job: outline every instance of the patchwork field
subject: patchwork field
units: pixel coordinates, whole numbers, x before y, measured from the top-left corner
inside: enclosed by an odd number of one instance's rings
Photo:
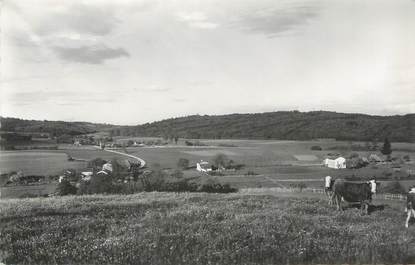
[[[275,193],[254,195],[249,192],[223,195],[213,194],[142,193],[129,196],[91,196],[12,200],[0,200],[0,262],[7,264],[224,264],[388,264],[415,263],[415,224],[405,230],[402,203],[375,201],[370,215],[362,215],[359,209],[351,207],[339,213],[323,199],[315,196]]]
[[[406,177],[410,171],[415,172],[415,164],[405,164],[398,170],[393,169],[388,165],[369,166],[361,169],[351,169],[339,170],[329,169],[322,166],[322,161],[328,153],[338,153],[346,157],[351,153],[358,153],[362,155],[367,155],[374,152],[356,152],[349,150],[331,150],[335,147],[346,146],[351,143],[330,140],[318,141],[291,141],[239,140],[199,140],[207,146],[186,146],[181,139],[178,144],[170,144],[166,146],[135,147],[121,148],[117,150],[144,159],[150,168],[153,164],[159,164],[164,168],[177,168],[177,161],[181,158],[189,159],[191,167],[201,160],[210,162],[216,154],[224,153],[236,163],[245,165],[243,169],[235,172],[229,171],[223,176],[218,178],[220,182],[229,183],[239,188],[250,187],[289,187],[302,182],[308,187],[321,187],[323,178],[327,175],[335,177],[366,176],[387,177],[391,178],[398,177]],[[21,170],[26,174],[40,174],[49,175],[58,174],[65,169],[72,168],[82,171],[86,166],[86,162],[73,162],[67,161],[66,154],[78,159],[90,160],[99,157],[109,160],[114,157],[121,158],[127,158],[120,154],[116,154],[88,146],[75,147],[71,145],[59,145],[60,150],[52,151],[33,150],[29,151],[8,151],[0,153],[0,172],[4,172]],[[410,150],[415,149],[415,143],[392,143],[392,147],[401,151],[394,151],[393,154],[398,156],[409,155],[412,161],[415,160],[415,153]],[[185,177],[195,177],[201,175],[194,169],[184,170]],[[134,140],[147,142],[148,138],[116,139],[122,141]],[[320,146],[324,149],[320,151],[311,150],[311,146]],[[410,186],[413,182],[407,182],[405,186]],[[365,143],[356,143],[362,145]]]

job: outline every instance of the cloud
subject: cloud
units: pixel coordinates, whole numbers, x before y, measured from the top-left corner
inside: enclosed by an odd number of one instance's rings
[[[73,47],[65,47],[55,46],[51,48],[58,54],[58,56],[62,59],[66,61],[82,63],[91,64],[102,64],[105,60],[118,58],[123,57],[130,57],[129,53],[123,48],[116,48],[116,49],[108,47],[104,45],[97,46],[84,46],[72,48]]]
[[[160,87],[156,86],[154,86],[147,88],[142,90],[142,91],[147,92],[155,92],[162,93],[171,91],[171,88]]]
[[[179,21],[189,24],[187,25],[194,28],[209,29],[214,29],[218,27],[219,25],[220,24],[209,21],[207,17],[204,13],[200,12],[180,12],[177,16],[177,17]]]
[[[265,34],[269,37],[273,37],[292,31],[296,28],[304,25],[308,23],[318,15],[319,9],[317,5],[313,4],[286,4],[278,7],[273,6],[260,8],[255,10],[250,10],[234,18],[231,22],[231,26],[237,27],[249,32]]]
[[[109,3],[92,3],[86,4],[78,2],[67,4],[53,1],[49,2],[44,1],[42,4],[36,5],[29,2],[7,3],[7,14],[19,22],[16,27],[9,23],[6,29],[5,41],[8,45],[16,50],[19,49],[19,53],[12,54],[24,60],[34,62],[43,62],[56,56],[65,61],[92,64],[102,64],[105,60],[123,57],[130,57],[129,53],[122,47],[115,48],[111,48],[105,45],[108,36],[121,21],[116,15],[119,8],[120,10],[122,6]]]
[[[34,91],[18,92],[13,92],[10,98],[10,102],[20,106],[21,105],[36,105],[40,103],[52,103],[58,105],[78,105],[86,103],[103,103],[112,102],[115,100],[110,95],[102,93],[94,93],[93,97],[89,92],[61,91],[39,90]]]
[[[79,3],[75,3],[71,4],[49,9],[49,14],[43,17],[37,18],[34,26],[37,33],[41,35],[48,35],[64,31],[65,32],[69,31],[74,33],[94,35],[101,36],[109,34],[120,22],[121,20],[116,17],[113,7],[104,4],[96,5],[90,5]]]

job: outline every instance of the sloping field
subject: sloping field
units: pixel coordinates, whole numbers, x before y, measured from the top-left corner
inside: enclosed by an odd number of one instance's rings
[[[26,185],[6,186],[0,187],[0,197],[1,199],[6,198],[25,198],[30,197],[47,196],[55,192],[58,183],[52,182],[53,183],[36,184],[30,185]]]
[[[295,158],[300,161],[317,161],[318,159],[319,158],[315,155],[294,155]]]
[[[0,200],[0,262],[7,264],[224,264],[334,264],[415,263],[414,249],[415,225],[405,230],[403,213],[401,205],[387,205],[377,202],[370,215],[362,216],[359,209],[349,208],[342,212],[334,211],[325,200],[303,194],[300,199],[294,194],[253,195],[248,193],[223,195],[207,194],[142,193],[129,196],[92,196],[13,200]]]
[[[65,153],[61,151],[47,151],[34,150],[30,151],[4,151],[0,152],[0,173],[5,173],[13,171],[21,171],[25,174],[30,175],[30,174],[37,175],[53,175],[61,173],[64,169],[69,168],[80,168],[86,166],[86,162],[68,161]]]
[[[86,167],[88,161],[99,157],[108,160],[114,158],[129,159],[126,156],[109,152],[90,147],[89,149],[83,148],[76,148],[57,150],[50,150],[46,151],[40,150],[18,151],[4,151],[0,152],[0,173],[7,173],[13,171],[21,171],[26,175],[54,175],[61,174],[66,169],[72,168],[75,169],[80,170]],[[86,160],[84,161],[68,161],[67,154],[77,159]],[[131,158],[130,159],[135,161],[135,159]]]
[[[211,150],[211,149],[209,150],[190,151],[182,151],[182,153],[184,153],[197,156],[206,157],[212,157],[219,153],[221,153],[230,156],[236,156],[241,154],[239,153],[228,150],[221,149],[217,149]]]

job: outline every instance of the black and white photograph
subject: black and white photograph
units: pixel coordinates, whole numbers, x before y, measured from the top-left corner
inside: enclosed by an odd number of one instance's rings
[[[415,0],[36,0],[0,0],[0,265],[40,264],[155,265],[415,264]]]

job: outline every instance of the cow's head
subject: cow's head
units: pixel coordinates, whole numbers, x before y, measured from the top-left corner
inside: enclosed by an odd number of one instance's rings
[[[368,183],[370,187],[372,193],[375,194],[377,190],[377,186],[381,184],[379,183],[377,183],[376,180],[372,179],[374,180],[370,180]]]

